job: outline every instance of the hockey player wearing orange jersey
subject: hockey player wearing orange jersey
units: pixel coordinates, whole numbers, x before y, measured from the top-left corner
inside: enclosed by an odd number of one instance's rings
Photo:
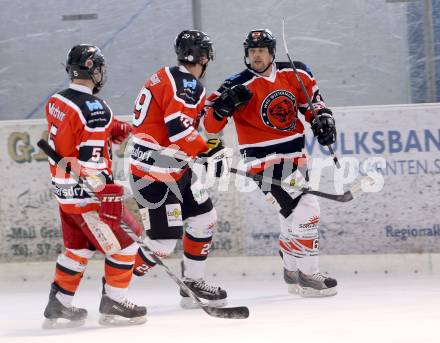
[[[48,303],[44,312],[45,319],[43,328],[73,327],[82,325],[87,317],[87,310],[71,306],[73,299],[89,260],[97,250],[105,254],[105,267],[102,296],[99,310],[101,314],[100,323],[106,325],[143,324],[146,320],[146,308],[134,304],[127,300],[126,295],[131,278],[138,244],[134,242],[120,226],[123,190],[121,186],[103,180],[112,180],[112,168],[111,151],[112,143],[120,144],[127,138],[131,130],[130,125],[117,120],[106,103],[95,95],[102,87],[106,80],[106,65],[100,49],[93,45],[81,44],[73,47],[67,55],[66,70],[71,80],[69,87],[51,96],[45,107],[49,135],[48,143],[59,155],[69,161],[73,169],[90,187],[80,185],[51,159],[49,161],[54,191],[58,201],[65,250],[57,260],[54,280],[52,284]]]
[[[183,251],[182,269],[183,281],[197,296],[213,306],[222,306],[226,304],[227,293],[223,289],[207,284],[204,279],[204,271],[217,219],[217,215],[212,203],[195,174],[186,161],[196,159],[218,176],[229,171],[229,161],[233,152],[221,144],[209,146],[198,132],[199,121],[204,109],[206,96],[205,89],[200,80],[205,73],[209,61],[213,59],[213,49],[211,40],[205,33],[195,30],[184,30],[176,38],[174,47],[178,62],[177,66],[161,68],[149,78],[140,92],[135,104],[133,116],[133,146],[130,159],[130,165],[132,176],[132,187],[141,215],[146,234],[144,242],[157,256],[164,257],[170,255],[174,250],[178,239],[182,239]],[[136,259],[134,274],[141,277],[156,264],[145,250],[139,249]],[[195,307],[191,298],[181,291],[181,307]],[[178,155],[184,158],[179,160]]]
[[[208,108],[203,119],[205,129],[210,133],[216,133],[222,130],[230,117],[234,121],[241,153],[248,171],[255,173],[263,173],[267,176],[269,170],[273,178],[280,179],[291,177],[307,179],[307,158],[305,149],[304,130],[303,122],[299,119],[298,111],[302,114],[305,122],[309,123],[319,143],[323,145],[334,144],[336,137],[335,122],[330,109],[325,105],[315,80],[309,68],[301,62],[293,62],[317,112],[317,117],[313,117],[305,96],[290,64],[275,62],[276,40],[268,29],[250,31],[244,42],[245,62],[247,69],[227,79],[218,90],[208,97]],[[304,296],[330,296],[336,294],[337,281],[320,273],[318,263],[319,244],[318,237],[318,226],[320,215],[320,207],[314,195],[295,193],[274,185],[258,184],[266,196],[279,208],[280,229],[279,246],[284,269],[284,278],[288,285],[289,291]]]

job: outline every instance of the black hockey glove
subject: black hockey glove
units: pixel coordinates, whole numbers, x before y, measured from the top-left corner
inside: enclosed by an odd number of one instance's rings
[[[314,117],[311,124],[311,128],[313,132],[315,137],[317,137],[318,143],[325,146],[335,143],[336,139],[336,130],[335,121],[332,115],[332,111],[327,108],[322,108],[317,111],[317,116]]]
[[[226,117],[230,117],[233,115],[237,108],[246,104],[247,104],[253,95],[251,91],[244,85],[240,84],[228,88],[224,91],[221,94],[214,102],[212,106],[214,109],[214,115],[217,120],[221,120]]]

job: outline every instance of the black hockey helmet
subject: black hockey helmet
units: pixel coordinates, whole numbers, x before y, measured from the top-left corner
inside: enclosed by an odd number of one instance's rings
[[[201,58],[205,56],[210,60],[214,60],[214,55],[213,44],[211,40],[207,34],[201,31],[197,30],[184,30],[176,37],[174,45],[175,52],[176,52],[178,61],[186,63],[196,64],[200,62]]]
[[[106,73],[104,56],[99,48],[93,45],[87,44],[79,44],[70,49],[67,55],[66,66],[66,71],[69,75],[71,80],[78,79],[91,79],[94,83],[95,87],[92,93],[98,93],[106,81]],[[94,74],[97,69],[101,74],[101,79],[99,82],[95,80]]]
[[[248,48],[260,48],[267,47],[271,55],[275,58],[276,45],[276,40],[273,35],[271,31],[267,29],[257,29],[249,32],[246,38],[243,43],[243,46],[245,50],[245,57],[248,57]]]

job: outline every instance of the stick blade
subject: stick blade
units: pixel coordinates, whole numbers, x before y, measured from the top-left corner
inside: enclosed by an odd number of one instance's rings
[[[343,195],[339,196],[339,201],[342,202],[346,202],[350,201],[354,199],[354,197],[351,191],[346,191]]]
[[[363,193],[364,193],[364,191],[363,187],[368,186],[372,186],[375,184],[375,180],[372,177],[368,176],[363,176],[365,177],[361,177],[355,184],[353,184],[350,190],[353,196],[353,198],[357,197]]]
[[[236,307],[220,308],[204,306],[203,308],[206,313],[214,317],[220,318],[231,319],[245,319],[249,317],[249,310],[248,308],[244,306]]]

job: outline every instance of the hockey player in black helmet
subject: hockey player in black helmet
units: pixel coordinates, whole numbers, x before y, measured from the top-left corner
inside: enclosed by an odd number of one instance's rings
[[[136,305],[126,297],[131,279],[135,256],[138,248],[137,242],[120,225],[123,212],[122,197],[124,190],[122,186],[111,182],[103,184],[97,181],[106,175],[112,180],[112,144],[122,144],[128,137],[132,127],[127,123],[116,119],[108,104],[93,93],[97,93],[105,83],[105,67],[104,58],[99,48],[88,44],[80,44],[73,47],[67,54],[66,69],[72,82],[67,88],[52,95],[48,100],[45,107],[49,144],[61,157],[66,158],[77,167],[75,171],[88,186],[86,191],[75,183],[70,182],[72,176],[60,171],[54,161],[49,159],[50,169],[55,196],[58,202],[64,250],[57,258],[54,276],[45,310],[43,328],[70,328],[83,325],[87,317],[87,309],[72,306],[75,296],[90,258],[98,251],[105,255],[104,281],[102,295],[99,309],[100,315],[99,323],[103,325],[130,325],[146,323],[146,307]]]
[[[87,44],[79,44],[81,45],[76,45],[67,53],[66,68],[66,72],[68,73],[71,80],[86,80],[91,79],[94,84],[93,95],[99,92],[107,80],[104,56],[99,48],[93,45]]]
[[[296,187],[291,189],[269,184],[257,183],[265,195],[275,205],[279,212],[280,232],[279,246],[284,270],[284,279],[288,286],[289,292],[308,297],[334,296],[337,292],[337,280],[320,273],[319,268],[319,235],[320,207],[315,195],[299,193],[298,188],[306,186],[308,181],[307,164],[307,152],[305,148],[304,123],[308,123],[317,139],[318,143],[322,145],[333,144],[336,139],[336,127],[332,112],[324,101],[316,81],[308,66],[298,61],[293,62],[299,73],[299,77],[314,106],[317,116],[311,111],[306,97],[290,63],[282,62],[275,62],[276,41],[272,33],[267,29],[258,29],[249,31],[243,44],[246,69],[226,79],[220,87],[208,97],[207,103],[212,105],[207,107],[203,122],[205,128],[208,133],[215,134],[221,131],[228,122],[229,118],[233,119],[240,149],[247,171],[252,174],[267,175],[272,172],[273,179],[290,181]]]
[[[272,32],[267,29],[251,30],[243,43],[243,45],[245,52],[244,60],[247,67],[259,73],[264,73],[271,65],[275,59],[276,44],[276,40],[273,35]],[[254,48],[268,48],[268,51],[272,58],[270,62],[262,63],[257,63],[257,65],[252,66],[249,61],[249,50]],[[261,64],[261,67],[258,65]]]
[[[174,48],[179,62],[190,67],[196,67],[197,65],[201,66],[201,73],[196,75],[199,79],[204,77],[209,60],[214,60],[214,53],[212,41],[204,32],[196,30],[184,30],[175,38]]]
[[[146,232],[144,243],[159,257],[169,256],[174,250],[178,240],[182,239],[183,254],[182,259],[182,267],[183,281],[196,295],[211,306],[224,306],[227,301],[227,294],[224,289],[208,284],[204,278],[206,263],[217,221],[216,211],[209,196],[200,180],[195,180],[195,168],[207,166],[207,171],[223,172],[223,176],[228,173],[232,151],[224,147],[219,141],[207,142],[198,131],[199,122],[204,110],[206,96],[204,87],[200,80],[205,73],[208,62],[214,58],[213,45],[209,37],[203,32],[196,30],[185,30],[177,35],[174,45],[178,66],[163,66],[147,80],[136,101],[133,116],[134,151],[141,151],[141,154],[131,154],[130,165],[132,186]],[[134,275],[143,276],[156,264],[150,256],[139,249],[135,264]],[[202,159],[203,164],[196,163],[190,168],[187,163],[175,163],[160,155],[160,151],[172,152],[177,150],[194,159]],[[185,308],[197,306],[187,294],[181,291],[181,306]],[[152,180],[146,187],[144,180]]]

